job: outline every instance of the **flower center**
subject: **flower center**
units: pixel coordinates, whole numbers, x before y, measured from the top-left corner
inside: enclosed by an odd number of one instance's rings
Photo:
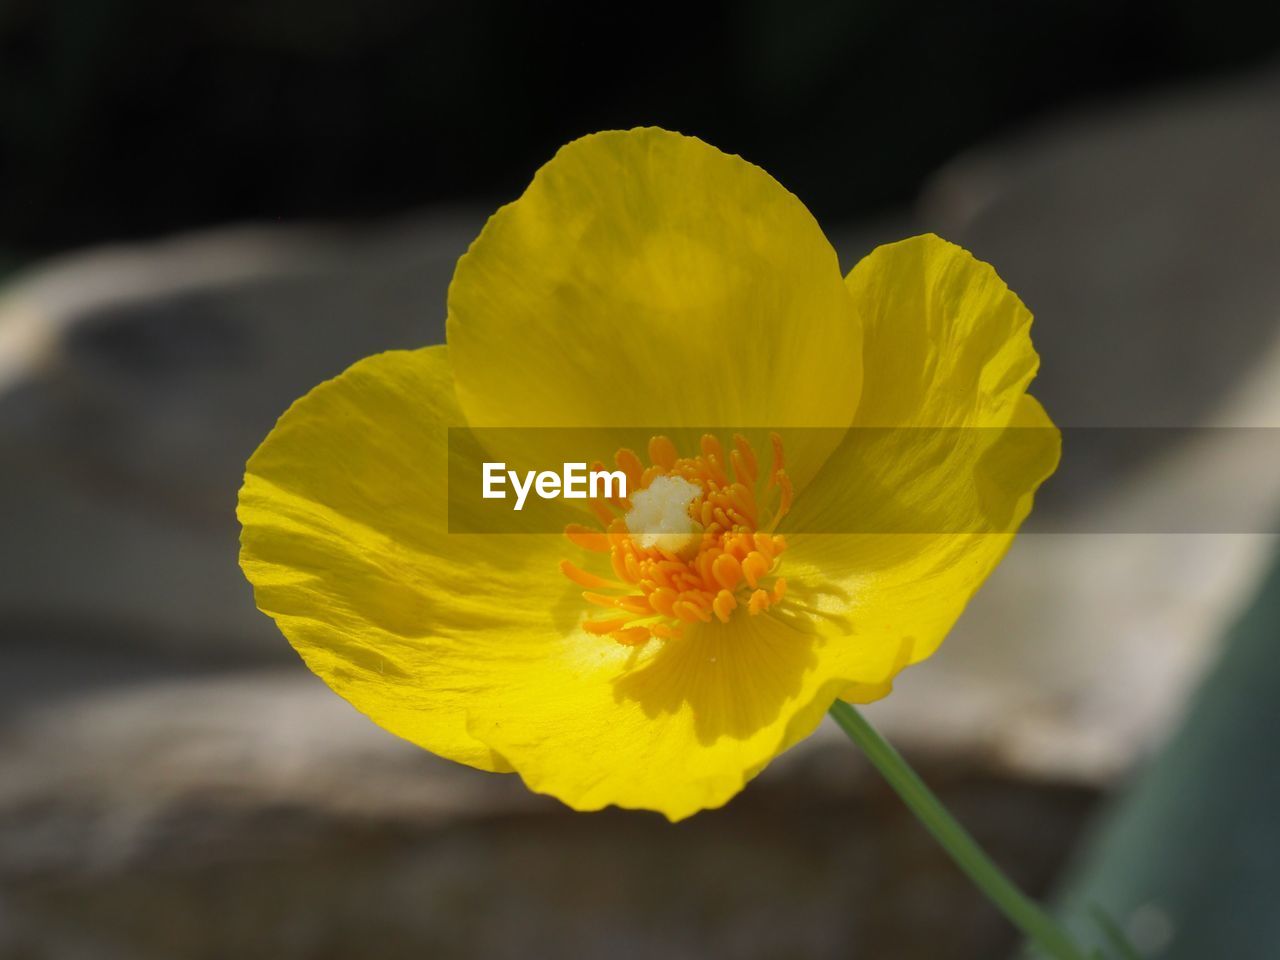
[[[565,529],[569,541],[589,551],[608,554],[614,578],[593,574],[566,560],[560,564],[564,575],[585,588],[583,599],[610,612],[611,616],[583,621],[585,631],[627,644],[642,644],[655,637],[666,640],[680,637],[685,624],[718,620],[727,624],[740,605],[751,615],[758,615],[784,599],[786,580],[773,575],[787,543],[775,530],[792,503],[792,484],[785,470],[781,438],[772,433],[772,468],[761,478],[756,452],[745,438],[736,434],[727,457],[720,440],[709,434],[702,436],[699,455],[681,458],[673,442],[663,435],[650,439],[648,467],[632,450],[624,448],[615,457],[616,466],[627,475],[630,498],[592,501],[590,505],[601,526],[596,529],[574,523]]]
[[[642,549],[658,549],[685,557],[698,544],[700,529],[692,518],[690,509],[703,492],[698,485],[681,476],[666,475],[655,477],[648,486],[635,492],[631,499],[631,507],[624,516],[624,521],[635,543]]]

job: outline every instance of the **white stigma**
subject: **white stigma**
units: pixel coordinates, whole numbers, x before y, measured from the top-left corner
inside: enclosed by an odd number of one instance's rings
[[[682,553],[697,542],[701,529],[690,517],[688,507],[702,492],[698,485],[682,477],[662,476],[654,479],[647,488],[635,492],[631,497],[632,508],[624,515],[627,528],[643,549],[658,548],[677,554]]]

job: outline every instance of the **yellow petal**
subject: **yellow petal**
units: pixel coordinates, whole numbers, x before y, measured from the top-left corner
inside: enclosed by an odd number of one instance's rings
[[[466,733],[467,682],[440,653],[440,635],[464,637],[472,624],[520,614],[474,598],[477,583],[492,594],[527,603],[521,564],[534,562],[533,550],[510,552],[509,537],[471,536],[444,549],[447,527],[447,426],[459,423],[444,347],[389,353],[362,360],[340,376],[317,387],[290,408],[249,461],[239,501],[242,569],[254,587],[258,607],[271,616],[311,669],[350,702],[388,730],[452,759],[489,770],[511,770],[504,759]],[[528,582],[547,585],[545,576]]]
[[[879,247],[853,267],[846,282],[865,326],[865,397],[855,420],[860,427],[993,426],[1006,422],[1038,369],[1038,357],[1030,341],[1031,314],[990,265],[979,261],[959,246],[930,234]]]
[[[496,212],[458,266],[449,293],[448,339],[460,403],[472,427],[513,426],[808,426],[847,427],[857,404],[861,379],[861,333],[834,251],[805,206],[763,170],[694,138],[652,128],[594,134],[566,145],[537,174],[521,198]]]
[[[727,801],[778,752],[811,731],[838,691],[850,683],[883,684],[899,655],[884,645],[830,644],[826,619],[771,614],[696,627],[680,640],[629,647],[582,630],[583,588],[560,573],[561,558],[589,563],[562,535],[448,533],[446,427],[459,421],[444,347],[369,357],[293,404],[249,462],[237,512],[243,526],[241,562],[261,609],[272,616],[311,669],[352,704],[389,730],[443,756],[488,770],[518,770],[531,787],[583,810],[612,804],[658,810],[674,820]]]
[[[470,731],[509,758],[531,790],[554,795],[579,810],[595,810],[607,805],[657,810],[673,821],[727,802],[777,754],[812,732],[838,693],[852,682],[875,686],[888,682],[899,654],[883,645],[831,644],[821,620],[794,616],[746,616],[741,612],[728,623],[694,624],[676,641],[652,641],[637,652],[610,643],[580,646],[573,662],[524,647],[505,687],[473,715]]]
[[[810,606],[848,619],[850,639],[908,651],[900,665],[918,662],[936,649],[968,602],[1004,554],[1031,507],[1034,490],[1057,468],[1061,436],[1039,404],[1025,392],[1039,362],[1028,335],[1032,316],[988,265],[935,236],[924,236],[877,249],[851,272],[847,282],[866,324],[865,387],[855,426],[799,500],[786,525],[805,532],[789,536],[788,581],[821,585]],[[850,687],[842,696],[862,702],[886,694],[890,685]]]

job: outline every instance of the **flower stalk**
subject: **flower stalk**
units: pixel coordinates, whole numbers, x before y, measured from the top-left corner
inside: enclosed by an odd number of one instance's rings
[[[837,699],[830,709],[831,715],[850,739],[858,745],[921,822],[977,886],[1029,940],[1044,955],[1055,960],[1087,960],[1087,956],[1042,907],[1023,893],[987,855],[899,754],[852,705]]]

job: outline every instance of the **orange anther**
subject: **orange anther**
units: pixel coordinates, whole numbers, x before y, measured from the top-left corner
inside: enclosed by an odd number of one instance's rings
[[[762,589],[756,589],[751,595],[748,605],[748,612],[752,615],[756,615],[767,609],[771,602],[768,593]]]
[[[785,470],[779,470],[776,475],[780,489],[780,498],[778,507],[770,523],[768,530],[771,533],[778,523],[789,511],[793,501],[794,493],[791,481]]]
[[[560,566],[562,573],[571,580],[584,587],[597,589],[602,588],[621,587],[622,584],[583,570],[567,560],[562,560]]]
[[[770,564],[759,551],[752,551],[742,562],[742,572],[749,586],[753,589],[757,588],[759,580],[768,572]]]
[[[740,434],[735,434],[733,438],[734,446],[732,457],[735,475],[739,481],[749,485],[754,483],[758,474],[758,461],[754,450],[746,439]]]
[[[604,620],[586,620],[582,621],[582,627],[585,632],[595,635],[607,635],[626,626],[630,620],[626,618]]]
[[[740,512],[754,521],[756,510],[756,504],[754,496],[750,488],[741,482],[737,482],[730,488],[728,492],[732,502]]]
[[[627,476],[628,490],[637,490],[641,488],[641,481],[644,471],[644,466],[636,453],[628,448],[621,448],[615,456],[615,462],[617,466]]]
[[[659,435],[651,438],[649,442],[649,455],[651,461],[667,470],[671,469],[678,458],[678,453],[672,441],[667,436]]]
[[[642,644],[652,637],[650,630],[644,627],[635,627],[615,631],[609,636],[620,644],[632,646]]]
[[[643,566],[644,571],[648,574],[648,579],[652,580],[659,587],[671,588],[673,585],[672,574],[660,564],[656,564],[649,562]]]
[[[648,615],[652,613],[652,609],[646,596],[640,595],[628,595],[617,599],[617,605],[621,608],[640,615]]]
[[[610,558],[612,568],[620,581],[628,581],[630,578],[626,563],[628,555],[623,550],[615,548],[612,552]]]
[[[681,599],[674,604],[673,611],[679,619],[692,623],[700,620],[706,622],[710,622],[710,615],[708,611],[689,600]]]
[[[753,542],[740,534],[736,534],[726,539],[726,551],[731,552],[739,561],[744,560],[753,547]]]
[[[699,588],[686,591],[683,597],[706,611],[710,611],[713,598],[711,594],[699,587]]]
[[[661,545],[657,545],[648,549],[654,552],[661,560],[669,562],[674,561],[678,558],[672,551]]]
[[[738,606],[737,601],[731,592],[727,589],[723,589],[717,594],[712,606],[716,615],[722,622],[727,623],[733,610]]]
[[[677,592],[669,587],[660,587],[648,595],[649,602],[654,611],[665,616],[673,616],[673,606],[678,598]]]
[[[713,457],[723,460],[723,448],[720,442],[714,435],[708,433],[701,436],[700,441],[700,448],[703,456],[709,460]]]
[[[728,590],[733,590],[742,579],[743,573],[739,560],[731,554],[724,553],[717,557],[713,565],[713,574],[715,581]]]
[[[713,513],[715,508],[713,503],[709,500],[703,500],[699,506],[698,511],[698,517],[694,518],[699,520],[704,528],[709,527],[714,521]]]
[[[706,463],[709,476],[714,484],[723,487],[729,485],[729,479],[724,467],[724,463],[720,456],[712,455],[705,458]]]
[[[609,540],[607,535],[600,531],[594,531],[580,524],[568,524],[565,529],[565,535],[574,545],[586,550],[594,552],[609,552]]]

